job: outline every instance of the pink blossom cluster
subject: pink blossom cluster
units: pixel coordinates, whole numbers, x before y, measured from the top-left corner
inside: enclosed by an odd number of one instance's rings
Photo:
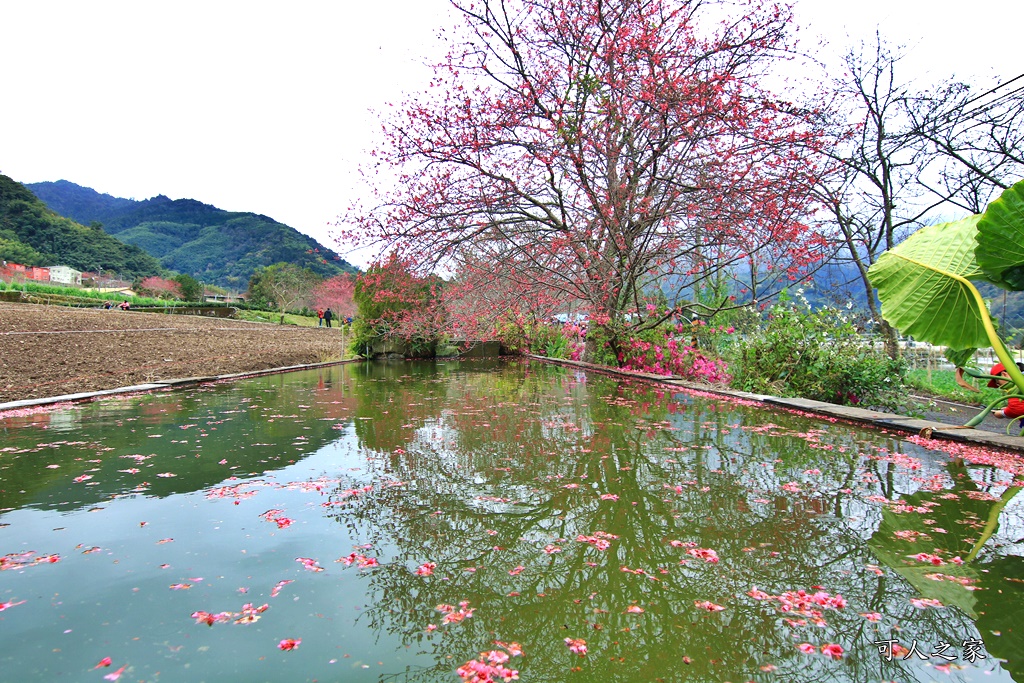
[[[599,531],[590,536],[580,535],[577,536],[576,541],[590,544],[599,550],[606,550],[611,546],[609,541],[619,538],[616,535]]]
[[[284,516],[284,510],[272,509],[261,514],[260,517],[262,517],[268,521],[276,523],[279,529],[284,529],[291,525],[295,521]]]
[[[587,645],[585,640],[580,638],[570,638],[566,637],[564,641],[568,647],[570,651],[582,657],[587,654]]]
[[[211,627],[214,623],[227,623],[232,621],[236,624],[251,624],[258,620],[260,615],[268,609],[270,605],[264,604],[258,607],[254,607],[252,603],[247,603],[242,607],[240,612],[227,612],[211,613],[204,611],[197,611],[192,613],[191,617],[195,619],[197,623],[204,623]]]
[[[621,367],[629,370],[668,376],[677,376],[690,380],[704,381],[711,383],[727,383],[730,378],[727,371],[727,365],[721,360],[709,358],[699,350],[679,341],[670,335],[666,335],[663,344],[657,344],[630,337],[625,351],[620,353],[618,359]]]
[[[517,670],[507,668],[505,665],[509,660],[511,656],[522,656],[522,650],[517,643],[504,644],[499,641],[494,642],[503,650],[492,650],[481,653],[478,659],[469,661],[457,669],[457,674],[465,681],[475,683],[495,683],[499,681],[510,681],[519,679]]]
[[[442,623],[448,624],[459,623],[465,619],[473,616],[474,609],[469,607],[469,601],[460,601],[458,608],[448,604],[440,604],[435,609],[443,614]]]
[[[711,612],[723,611],[725,607],[706,600],[695,600],[694,604],[697,608]]]
[[[325,570],[319,565],[317,561],[311,558],[297,557],[294,561],[301,563],[307,571],[320,572]]]
[[[719,558],[715,550],[703,548],[691,548],[686,551],[689,555],[702,559],[710,563],[719,563]]]
[[[760,590],[755,586],[746,594],[757,600],[773,600],[779,603],[777,608],[780,612],[808,617],[811,623],[820,626],[826,625],[823,619],[823,609],[844,609],[847,605],[847,601],[839,593],[833,596],[816,586],[817,591],[811,594],[802,589],[795,591],[788,591],[779,595],[772,595]],[[787,620],[792,625],[804,625],[807,621],[802,620]]]
[[[821,653],[826,656],[833,659],[841,659],[844,653],[844,649],[839,644],[829,643],[821,646]],[[802,652],[806,654],[815,654],[819,649],[808,643],[802,643],[796,646]]]
[[[288,651],[296,649],[301,643],[301,639],[282,639],[277,646],[280,650],[284,651]]]
[[[432,562],[428,562],[421,565],[415,570],[415,574],[419,576],[429,576],[433,575],[433,571],[437,567],[436,563]]]
[[[353,552],[346,556],[338,559],[336,562],[340,562],[345,564],[345,566],[350,566],[353,564],[360,568],[370,568],[380,566],[378,560],[358,553]]]
[[[582,360],[585,348],[585,342],[587,333],[587,329],[586,325],[569,322],[563,325],[562,330],[563,337],[568,341],[568,359],[576,361]]]
[[[21,569],[30,566],[35,566],[40,564],[55,563],[60,562],[60,557],[57,553],[46,555],[36,556],[35,551],[24,551],[26,552],[13,553],[0,557],[0,571],[6,570]]]

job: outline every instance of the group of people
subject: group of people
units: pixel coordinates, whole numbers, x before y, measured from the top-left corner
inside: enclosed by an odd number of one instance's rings
[[[336,319],[335,315],[329,307],[326,309],[317,309],[318,327],[326,325],[328,328],[332,327],[332,320]],[[349,316],[342,319],[338,318],[342,325],[351,325],[353,321],[353,317]]]
[[[130,302],[127,300],[125,300],[120,304],[115,305],[114,303],[109,300],[104,302],[103,308],[106,310],[110,310],[114,308],[117,308],[124,311],[130,310],[131,306]]]

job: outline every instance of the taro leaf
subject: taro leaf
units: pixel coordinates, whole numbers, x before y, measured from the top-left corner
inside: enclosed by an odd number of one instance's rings
[[[965,367],[967,363],[971,361],[977,349],[975,348],[971,348],[960,350],[953,350],[947,348],[944,353],[945,358],[959,368]]]
[[[882,305],[882,317],[904,334],[935,345],[944,345],[956,350],[992,346],[982,322],[989,312],[981,310],[974,286],[964,279],[986,279],[975,259],[975,238],[979,216],[973,216],[960,221],[924,227],[894,248],[884,253],[869,270],[869,281],[877,289]]]
[[[1024,291],[1024,180],[1004,191],[998,199],[990,203],[978,224],[976,257],[978,264],[986,273],[986,277],[1002,288],[1012,291]]]

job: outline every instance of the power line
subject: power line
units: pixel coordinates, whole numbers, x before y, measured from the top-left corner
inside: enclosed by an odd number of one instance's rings
[[[1013,79],[997,85],[987,91],[964,102],[958,110],[946,113],[932,120],[935,124],[931,131],[940,132],[971,116],[988,111],[1003,101],[1023,91],[1024,85],[1001,95],[993,100],[974,109],[965,111],[966,106],[975,102],[1023,78],[1024,72]],[[939,126],[937,122],[956,116],[954,120],[949,121],[947,125]],[[914,127],[919,132],[923,132],[922,127]]]

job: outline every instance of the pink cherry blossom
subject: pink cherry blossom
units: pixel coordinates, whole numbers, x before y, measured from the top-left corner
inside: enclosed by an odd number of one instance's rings
[[[586,641],[582,639],[567,638],[563,639],[570,651],[582,657],[587,654],[587,648]]]

